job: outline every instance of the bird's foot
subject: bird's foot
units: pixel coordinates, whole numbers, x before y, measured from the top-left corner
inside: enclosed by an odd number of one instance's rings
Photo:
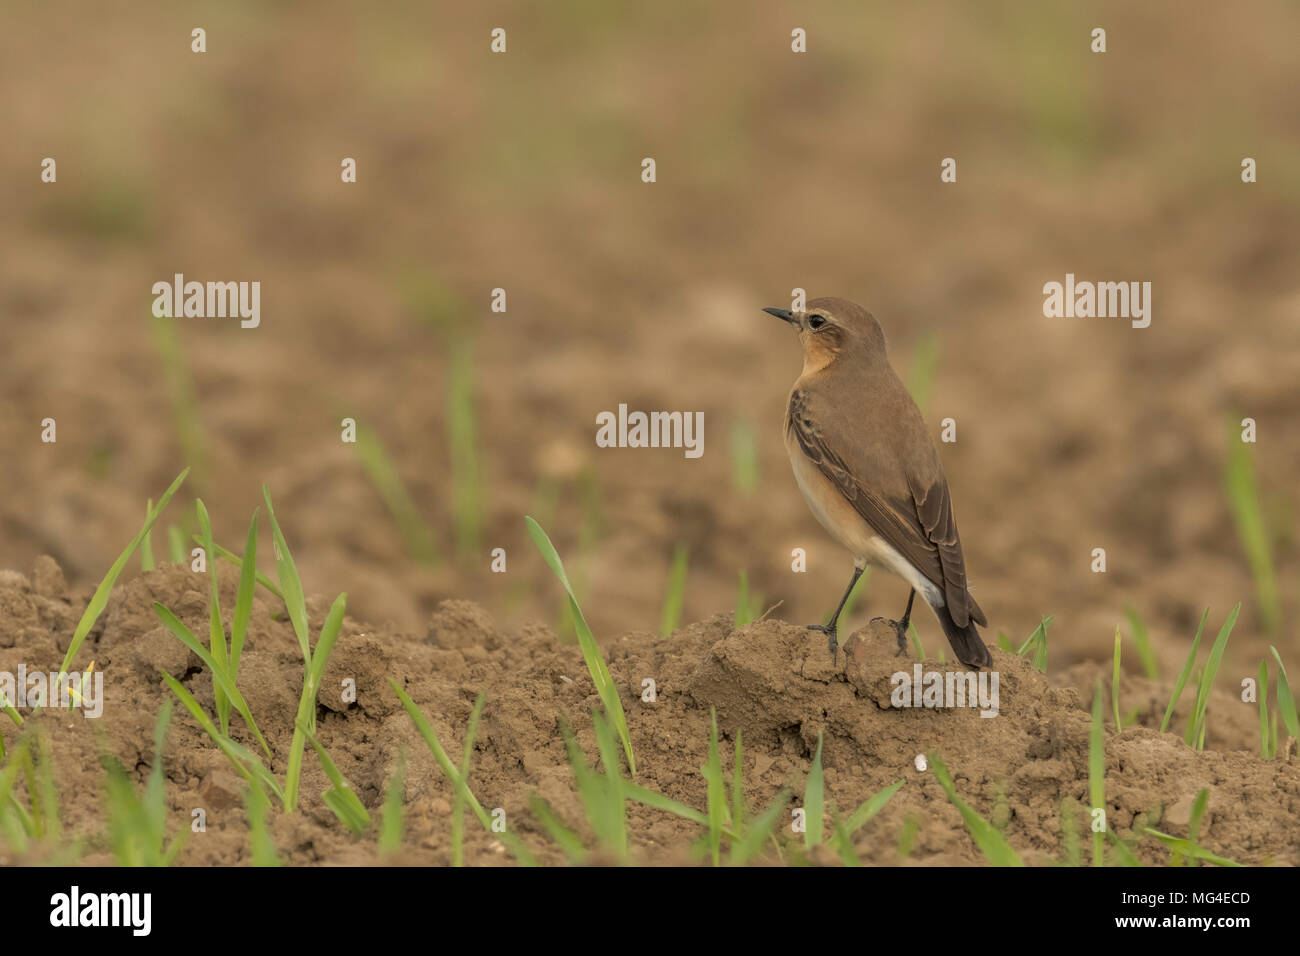
[[[879,621],[885,621],[895,629],[898,649],[896,656],[906,656],[907,646],[907,639],[908,619],[900,621],[884,619],[883,617],[872,618],[872,622]]]
[[[832,659],[833,663],[837,663],[837,650],[838,646],[837,627],[834,623],[830,625],[808,625],[806,629],[819,631],[827,635],[828,641],[828,646]]]

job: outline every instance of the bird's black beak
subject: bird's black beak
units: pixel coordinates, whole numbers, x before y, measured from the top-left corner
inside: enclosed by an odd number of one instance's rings
[[[774,308],[763,308],[764,311],[785,321],[793,325],[798,325],[798,321],[790,310]]]

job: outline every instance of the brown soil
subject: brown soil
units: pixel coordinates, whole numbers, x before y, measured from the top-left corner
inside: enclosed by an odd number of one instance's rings
[[[894,656],[893,631],[878,623],[854,634],[834,667],[820,635],[771,619],[735,630],[724,616],[681,628],[670,639],[635,631],[608,642],[605,655],[625,702],[641,784],[702,809],[710,708],[716,708],[727,767],[735,732],[743,730],[745,795],[750,808],[763,808],[785,784],[801,795],[819,732],[823,737],[827,797],[847,812],[877,790],[902,778],[907,784],[855,838],[856,851],[870,863],[899,863],[898,837],[909,816],[919,825],[909,863],[974,864],[982,859],[934,777],[913,765],[919,753],[941,754],[964,797],[1001,828],[1012,845],[1031,864],[1063,858],[1061,808],[1071,804],[1079,821],[1087,802],[1088,719],[1075,688],[1056,686],[1016,656],[994,649],[1000,680],[1000,716],[987,720],[971,710],[892,709],[889,674],[912,665]],[[504,807],[509,825],[545,863],[563,861],[527,810],[530,794],[542,794],[571,825],[586,833],[557,721],[567,718],[593,763],[596,749],[589,714],[599,703],[576,646],[562,644],[544,624],[504,634],[482,608],[468,601],[444,601],[422,633],[393,635],[347,619],[318,698],[319,737],[375,818],[400,749],[411,752],[405,792],[406,842],[394,863],[447,864],[451,790],[387,683],[395,677],[427,714],[444,745],[457,752],[474,699],[482,691],[487,701],[475,748],[471,787],[487,808]],[[198,634],[206,626],[207,580],[182,566],[166,565],[117,589],[82,653],[105,673],[105,710],[98,722],[71,712],[40,711],[32,721],[51,741],[65,830],[84,839],[87,863],[112,862],[100,836],[105,818],[98,753],[104,746],[145,778],[153,723],[167,692],[160,670],[181,679],[211,714],[211,674],[156,620],[153,601],[170,607]],[[1185,836],[1191,799],[1201,786],[1212,794],[1201,842],[1217,853],[1249,863],[1300,863],[1300,770],[1294,756],[1266,762],[1249,752],[1253,725],[1232,697],[1213,697],[1208,752],[1196,753],[1175,736],[1139,726],[1107,739],[1107,812],[1112,828],[1127,838],[1136,821]],[[188,827],[193,808],[205,808],[208,832],[190,835],[181,863],[233,865],[250,857],[241,782],[195,721],[178,706],[164,752],[170,829]],[[30,578],[9,571],[0,580],[0,669],[56,669],[88,593],[68,589],[56,564],[43,558]],[[277,599],[258,594],[241,669],[240,687],[275,753],[273,771],[282,775],[303,670],[296,642]],[[318,799],[327,782],[314,758],[307,758],[301,814],[273,814],[272,833],[286,863],[376,863],[374,835],[353,839]],[[632,805],[629,818],[636,859],[649,863],[686,862],[700,828],[662,812]],[[1129,678],[1120,698],[1151,724],[1169,690]],[[470,820],[466,859],[478,865],[506,860],[501,843]],[[1137,851],[1145,863],[1167,861],[1167,853],[1149,839]],[[358,701],[345,706],[338,690],[349,676],[357,681]],[[318,632],[329,602],[310,600],[312,633]],[[639,694],[646,676],[657,682],[657,702],[643,703]],[[799,854],[786,818],[781,833],[786,858]],[[234,736],[255,747],[236,716]],[[222,597],[233,602],[233,574]],[[21,862],[41,859],[39,847]]]

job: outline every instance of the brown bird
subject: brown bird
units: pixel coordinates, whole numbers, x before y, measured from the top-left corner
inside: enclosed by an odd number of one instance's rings
[[[906,580],[912,588],[903,617],[894,622],[900,653],[905,652],[907,626],[917,591],[933,611],[958,658],[968,666],[989,666],[993,661],[975,626],[988,624],[984,614],[968,589],[963,556],[946,481],[937,453],[916,404],[888,362],[884,334],[874,317],[859,305],[840,297],[809,300],[804,311],[769,308],[763,310],[797,327],[803,351],[803,369],[792,390],[785,420],[785,442],[798,486],[820,524],[855,557],[852,580],[828,624],[808,626],[827,634],[833,659],[837,656],[837,624],[840,613],[866,565],[881,566]]]

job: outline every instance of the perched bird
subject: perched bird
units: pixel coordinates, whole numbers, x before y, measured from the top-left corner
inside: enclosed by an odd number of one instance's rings
[[[859,305],[839,297],[809,300],[803,312],[768,307],[765,311],[796,327],[803,352],[803,369],[791,392],[785,420],[785,442],[797,484],[817,519],[854,557],[853,578],[828,624],[808,627],[826,633],[833,659],[837,654],[837,619],[866,565],[881,566],[906,580],[912,588],[902,620],[894,621],[900,653],[905,652],[907,626],[917,591],[934,613],[960,662],[977,667],[991,665],[992,659],[976,628],[988,621],[968,589],[963,556],[944,472],[919,410],[888,362],[884,334],[874,317]]]

